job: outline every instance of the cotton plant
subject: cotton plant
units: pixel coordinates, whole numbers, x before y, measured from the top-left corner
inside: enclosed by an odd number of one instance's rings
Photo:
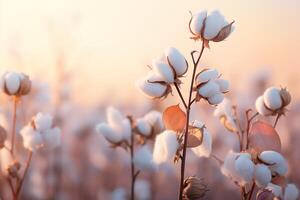
[[[164,125],[162,121],[162,114],[159,112],[154,110],[141,117],[125,116],[118,110],[113,107],[108,107],[106,111],[106,122],[102,122],[96,125],[96,131],[102,135],[111,146],[113,148],[123,148],[130,155],[131,177],[131,182],[130,199],[135,199],[135,189],[138,176],[142,170],[148,170],[152,171],[157,168],[157,164],[154,159],[153,154],[149,146],[148,147],[148,142],[155,139],[155,137],[160,137],[161,133],[165,129]],[[120,199],[125,198],[129,195],[125,192],[121,195]],[[120,197],[116,197],[117,200]]]
[[[20,131],[23,140],[23,144],[28,153],[28,159],[23,163],[19,160],[20,155],[16,151],[16,140],[17,132],[16,128],[17,122],[17,109],[19,104],[22,100],[22,97],[28,95],[30,92],[32,83],[28,75],[16,72],[7,72],[2,77],[0,81],[1,85],[0,86],[4,93],[12,98],[13,102],[13,106],[11,134],[7,133],[6,129],[0,125],[0,132],[1,170],[7,181],[13,199],[19,199],[24,181],[28,172],[32,158],[33,153],[45,147],[51,149],[59,145],[60,141],[60,129],[53,126],[53,118],[49,115],[44,115],[40,113],[35,116],[31,122]],[[6,137],[9,135],[10,138]]]
[[[223,161],[221,161],[221,172],[235,183],[242,190],[242,199],[249,200],[256,196],[256,199],[271,199],[294,200],[298,198],[299,192],[297,186],[288,182],[286,177],[288,170],[288,164],[286,159],[281,153],[281,143],[280,138],[275,128],[280,117],[286,114],[287,108],[291,101],[291,96],[286,88],[282,88],[270,87],[265,90],[263,94],[257,98],[255,105],[257,112],[251,115],[253,111],[250,109],[245,111],[246,122],[244,127],[239,117],[236,106],[232,106],[231,102],[227,99],[216,107],[215,114],[220,120],[221,124],[229,131],[237,135],[240,146],[239,151],[229,151]],[[254,120],[260,115],[263,117],[269,117],[276,116],[273,125],[261,120]]]
[[[178,195],[178,199],[197,199],[202,197],[204,193],[203,187],[198,183],[203,180],[196,177],[193,178],[189,177],[185,178],[185,168],[187,148],[190,148],[198,157],[212,157],[212,138],[209,130],[201,120],[196,120],[192,121],[190,118],[190,113],[193,104],[202,101],[214,106],[220,104],[224,99],[225,94],[229,91],[229,82],[223,78],[221,73],[215,68],[200,66],[200,60],[206,47],[209,48],[211,42],[219,42],[223,41],[230,35],[233,30],[233,25],[234,21],[229,23],[219,11],[214,11],[208,14],[207,11],[201,11],[192,15],[189,24],[189,29],[191,33],[191,39],[201,43],[200,50],[196,49],[191,51],[192,63],[190,66],[186,58],[177,48],[171,47],[167,48],[162,55],[154,59],[148,66],[150,70],[146,76],[137,81],[136,85],[146,96],[155,99],[162,99],[166,98],[176,90],[181,101],[180,104],[168,106],[163,113],[163,120],[166,130],[156,137],[154,146],[153,157],[154,162],[158,164],[173,161],[177,163],[181,162],[180,175],[180,185]],[[192,76],[189,85],[190,86],[187,98],[184,98],[181,87],[184,82],[185,76],[189,69],[192,70]],[[186,187],[193,188],[188,190]]]

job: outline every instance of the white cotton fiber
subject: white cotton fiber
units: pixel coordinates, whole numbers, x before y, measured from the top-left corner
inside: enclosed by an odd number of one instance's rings
[[[255,104],[256,110],[257,110],[259,114],[266,116],[271,115],[272,113],[272,111],[267,109],[265,106],[264,102],[264,98],[265,97],[261,96],[257,98]]]
[[[297,200],[297,199],[299,195],[299,191],[297,187],[295,186],[297,185],[291,184],[287,184],[287,186],[285,188],[283,200]]]
[[[205,70],[198,74],[196,78],[196,83],[197,85],[203,83],[208,82],[206,81],[217,79],[219,75],[219,72],[215,69],[208,69],[206,70]]]
[[[13,72],[9,72],[4,76],[5,84],[6,88],[10,94],[14,94],[17,93],[20,87],[20,74]]]
[[[287,172],[287,164],[285,159],[280,153],[273,151],[264,151],[259,155],[259,159],[263,161],[265,163],[269,164],[269,169],[270,167],[271,172],[278,174],[282,176],[286,174]]]
[[[144,116],[144,119],[152,126],[153,130],[155,133],[159,133],[163,131],[164,129],[164,125],[162,119],[162,113],[155,110],[151,111]]]
[[[208,102],[213,105],[217,105],[221,103],[223,101],[224,97],[225,96],[221,93],[217,93],[212,96],[208,98]]]
[[[190,25],[190,29],[194,35],[202,36],[201,35],[201,31],[203,27],[203,25],[204,19],[205,19],[207,15],[207,11],[203,11],[199,12],[193,15],[192,18]]]
[[[155,59],[152,63],[153,71],[154,73],[162,78],[162,80],[166,82],[167,83],[173,83],[175,80],[175,76],[174,72],[170,66],[166,63],[160,62],[156,60]]]
[[[275,195],[273,196],[280,197],[282,196],[282,187],[281,187],[278,185],[271,183],[270,182],[266,188],[266,189],[270,191]]]
[[[165,56],[166,56],[168,60],[170,65],[172,66],[176,73],[176,76],[180,76],[184,75],[187,71],[188,67],[185,57],[182,55],[178,49],[172,47],[165,49]]]
[[[134,162],[137,168],[138,168],[142,170],[146,169],[147,170],[153,170],[155,167],[155,165],[153,161],[152,153],[149,148],[148,146],[144,146],[137,150],[134,156]]]
[[[148,81],[150,80],[146,79],[142,79],[142,80],[137,81],[137,87],[147,96],[151,98],[155,98],[162,97],[165,93],[167,89],[167,86],[160,83],[153,83]]]
[[[205,39],[210,40],[217,36],[221,29],[227,25],[228,25],[228,23],[225,19],[224,16],[222,16],[220,12],[216,10],[212,12],[207,16],[205,25],[204,36]]]
[[[280,89],[274,87],[270,87],[265,91],[263,96],[264,98],[264,102],[266,106],[272,110],[276,110],[280,108],[282,105],[282,100],[280,94]]]
[[[271,171],[269,170],[268,166],[267,166],[263,164],[257,164],[255,165],[254,176],[255,182],[257,186],[263,188],[267,186],[271,181],[272,177]]]
[[[107,140],[111,142],[116,143],[120,142],[122,140],[122,136],[121,134],[117,134],[108,124],[104,123],[101,123],[96,126],[96,128],[97,132],[103,135],[106,139]]]
[[[212,147],[212,139],[211,135],[206,129],[206,127],[203,131],[203,137],[202,144],[194,148],[192,148],[192,150],[197,156],[202,157],[209,157],[211,155]]]
[[[224,93],[228,92],[229,90],[229,81],[228,80],[220,79],[216,79],[215,81],[219,86],[221,92]]]
[[[48,114],[38,113],[34,118],[34,120],[35,126],[38,131],[43,131],[51,128],[52,126],[53,117],[52,116]]]
[[[254,164],[251,159],[247,156],[240,155],[236,160],[235,163],[235,168],[238,175],[242,178],[245,183],[248,183],[252,180],[254,172]]]
[[[198,89],[198,93],[203,97],[209,97],[213,96],[218,93],[220,93],[220,88],[219,86],[215,81],[211,80],[209,81],[203,85]]]
[[[152,131],[152,128],[149,122],[143,118],[140,118],[136,120],[136,125],[138,132],[144,136],[146,136],[146,137],[151,135]]]

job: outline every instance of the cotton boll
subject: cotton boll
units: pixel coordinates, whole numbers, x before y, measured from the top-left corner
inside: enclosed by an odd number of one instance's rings
[[[224,16],[221,15],[219,11],[214,11],[209,15],[207,16],[205,24],[204,34],[204,38],[208,40],[210,40],[217,36],[221,29],[227,25],[228,24],[225,20]]]
[[[147,97],[154,98],[159,98],[165,95],[167,90],[167,85],[159,83],[148,82],[150,81],[148,79],[144,79],[137,82],[137,86]]]
[[[122,136],[121,134],[117,134],[110,126],[105,123],[101,123],[96,126],[96,128],[97,132],[101,134],[110,142],[114,143],[118,143],[122,140]]]
[[[153,159],[152,154],[148,146],[143,146],[135,153],[134,158],[134,162],[137,168],[142,169],[142,170],[145,169],[151,170],[155,168],[155,164],[153,163]]]
[[[61,140],[60,129],[56,127],[56,128],[46,130],[46,131],[42,133],[42,135],[44,142],[45,147],[49,149],[53,149],[58,146],[60,145]]]
[[[20,134],[23,138],[27,137],[31,137],[36,134],[38,134],[34,129],[32,126],[28,125],[26,126],[22,129],[20,130]]]
[[[274,151],[264,151],[259,155],[259,159],[265,163],[268,164],[271,171],[272,172],[280,175],[283,176],[286,174],[287,170],[287,165],[286,161],[283,156],[279,153]]]
[[[273,196],[280,197],[282,196],[282,187],[279,186],[275,184],[271,183],[270,182],[266,188],[266,189],[270,191],[275,195]]]
[[[222,79],[216,79],[215,81],[219,86],[221,92],[224,93],[228,92],[229,90],[229,81]]]
[[[39,113],[34,117],[34,121],[35,127],[38,131],[43,131],[51,128],[52,124],[53,118],[52,116],[48,114]]]
[[[114,126],[119,127],[122,122],[124,118],[121,112],[120,111],[113,107],[108,107],[106,111],[106,115],[108,124],[114,127]]]
[[[272,110],[276,110],[280,108],[282,105],[282,100],[280,94],[280,89],[274,87],[270,87],[272,88],[269,88],[265,91],[263,96],[264,98],[264,102],[266,106]]]
[[[184,75],[187,71],[188,67],[185,57],[180,53],[178,49],[171,47],[165,50],[165,55],[167,59],[170,66],[173,67],[174,70],[176,74],[176,76],[180,77],[180,76]]]
[[[43,139],[41,135],[42,134],[37,133],[36,134],[30,137],[27,137],[23,138],[23,143],[25,148],[29,149],[30,151],[34,152],[43,146]]]
[[[217,105],[221,103],[223,101],[224,97],[225,96],[221,93],[216,93],[216,94],[208,98],[208,102],[213,105]]]
[[[221,172],[226,176],[232,179],[234,180],[232,181],[239,181],[241,180],[238,175],[235,168],[235,161],[239,155],[239,154],[232,151],[230,151],[226,156],[223,164],[221,168]]]
[[[144,116],[144,119],[152,126],[153,130],[155,133],[159,133],[163,131],[164,130],[164,126],[162,118],[162,113],[161,113],[157,111],[153,110],[154,111],[151,111]]]
[[[237,173],[243,180],[244,181],[240,184],[245,185],[247,183],[249,183],[252,179],[254,171],[254,163],[250,160],[248,156],[243,156],[241,155],[236,159],[235,164],[235,169]]]
[[[201,11],[203,12],[199,12],[192,16],[192,18],[190,24],[190,30],[192,33],[193,34],[197,36],[201,36],[201,32],[203,27],[204,21],[207,15],[207,11]]]
[[[213,96],[217,93],[220,93],[220,88],[218,84],[214,81],[210,80],[212,81],[209,81],[203,85],[198,89],[198,93],[203,97],[209,97]]]
[[[196,84],[198,85],[202,83],[208,82],[209,80],[213,80],[218,78],[219,74],[219,72],[215,69],[207,69],[199,73],[196,77]]]
[[[202,144],[194,148],[192,148],[192,150],[197,156],[202,157],[209,157],[211,153],[212,149],[212,138],[209,132],[205,129],[203,131],[203,137]]]
[[[151,190],[149,182],[145,180],[137,180],[135,183],[134,191],[136,199],[139,200],[150,200],[151,198]]]
[[[153,159],[156,164],[160,164],[164,162],[166,162],[174,156],[176,152],[179,145],[177,139],[176,133],[175,132],[170,130],[167,130],[162,133],[158,135],[157,136],[155,141],[153,155]]]
[[[263,164],[257,164],[256,166],[255,164],[254,176],[255,182],[258,187],[265,187],[271,182],[272,176],[271,172],[267,166]]]
[[[146,137],[151,135],[152,131],[151,125],[147,122],[148,121],[142,118],[139,119],[137,119],[136,124],[136,125],[138,132],[144,136],[146,136]]]
[[[7,72],[9,73],[5,74],[4,80],[5,78],[5,86],[7,90],[10,94],[13,94],[17,93],[20,87],[20,75],[18,73],[12,72]]]
[[[128,143],[131,143],[131,136],[132,132],[131,128],[131,124],[129,120],[130,119],[125,118],[124,120],[123,118],[122,125],[122,130],[121,134],[123,139],[128,141]]]
[[[295,200],[297,199],[299,195],[299,191],[297,187],[295,186],[297,185],[292,184],[288,184],[285,189],[284,194],[283,200]]]
[[[170,66],[168,64],[156,61],[153,61],[152,64],[153,69],[154,73],[162,78],[162,80],[168,83],[173,83],[175,80],[175,76],[174,72]]]
[[[258,112],[260,114],[265,116],[272,115],[272,111],[267,109],[264,103],[264,98],[265,97],[261,96],[257,98],[255,104],[256,109]]]

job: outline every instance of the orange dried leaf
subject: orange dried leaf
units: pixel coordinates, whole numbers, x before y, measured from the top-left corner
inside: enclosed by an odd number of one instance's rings
[[[190,127],[189,130],[188,136],[187,147],[192,148],[196,147],[202,144],[203,137],[203,133],[201,129],[196,127]]]
[[[281,143],[280,138],[278,134],[274,128],[269,124],[265,122],[259,121],[253,123],[250,129],[249,138],[249,148],[254,150],[257,152],[259,152],[267,150],[271,150],[279,152],[281,151]]]
[[[166,109],[163,113],[163,121],[166,128],[167,129],[172,130],[178,132],[182,132],[185,127],[186,123],[186,116],[185,112],[183,112],[179,106],[180,105],[174,105],[167,108]]]

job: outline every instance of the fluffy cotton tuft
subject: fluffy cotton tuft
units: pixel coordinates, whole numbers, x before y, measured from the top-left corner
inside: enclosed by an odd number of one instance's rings
[[[272,115],[272,111],[267,108],[266,107],[264,102],[264,98],[265,97],[262,96],[258,97],[255,103],[256,110],[257,110],[259,114],[266,116]]]
[[[20,78],[21,80],[20,74],[15,72],[8,72],[8,73],[4,75],[4,80],[6,88],[10,94],[16,94],[19,89],[21,83],[19,82],[21,82]]]
[[[198,93],[203,97],[210,97],[216,94],[220,93],[220,88],[218,84],[214,81],[208,81],[208,82],[198,89]]]
[[[225,19],[224,16],[218,11],[216,10],[212,12],[207,16],[205,24],[204,37],[205,39],[210,40],[214,38],[218,35],[222,28],[229,24],[228,23]]]
[[[262,188],[267,186],[271,181],[272,177],[271,171],[269,170],[268,166],[267,166],[263,164],[259,164],[255,165],[254,175],[255,183],[256,183],[258,187],[262,187]]]
[[[162,132],[164,129],[165,128],[163,122],[162,117],[162,113],[154,110],[152,111],[151,111],[144,116],[144,118],[151,126],[155,134]]]
[[[153,155],[153,159],[156,164],[160,164],[169,161],[175,155],[177,150],[179,146],[177,139],[176,133],[175,132],[170,130],[167,130],[162,133],[158,135],[157,136],[155,141]]]
[[[6,72],[2,77],[0,82],[0,86],[4,92],[5,93],[8,95],[13,96],[11,95],[18,96],[26,95],[30,92],[31,88],[31,82],[28,76],[22,73],[12,72]]]
[[[218,78],[219,76],[219,72],[215,69],[206,69],[199,73],[196,77],[196,84],[199,85],[199,84],[208,82],[210,80],[214,80]]]
[[[155,60],[152,63],[153,71],[155,74],[161,77],[161,79],[167,83],[173,83],[175,80],[175,76],[174,72],[171,67],[168,64]]]
[[[248,154],[244,155],[245,154],[241,154],[235,161],[235,169],[237,173],[243,180],[245,184],[250,182],[252,180],[254,171],[254,164]]]
[[[297,199],[299,195],[299,191],[297,187],[295,186],[297,185],[291,184],[287,184],[287,185],[284,192],[283,200],[297,200]]]
[[[178,49],[171,47],[170,47],[165,50],[165,57],[167,58],[168,62],[168,63],[173,69],[173,71],[177,74],[174,74],[178,77],[180,77],[182,76],[187,72],[188,68],[187,62],[185,58],[180,52]]]
[[[104,136],[109,143],[117,144],[123,141],[127,141],[129,144],[131,141],[131,137],[132,131],[130,122],[128,118],[124,117],[120,111],[113,107],[109,107],[106,112],[107,122],[109,123],[101,123],[97,125],[96,126],[96,131]]]
[[[282,100],[280,94],[280,89],[274,87],[270,87],[264,92],[263,96],[265,105],[270,109],[272,110],[276,110],[280,108],[282,105]]]
[[[143,118],[139,118],[141,119],[137,119],[136,124],[136,125],[138,132],[144,136],[146,136],[146,137],[151,135],[152,131],[152,128],[149,122]]]
[[[154,165],[152,154],[148,146],[143,146],[135,153],[134,158],[134,162],[137,168],[141,169],[145,169],[152,170],[155,168],[155,163]]]
[[[287,163],[283,156],[279,153],[274,151],[264,151],[259,155],[259,158],[264,164],[268,165],[272,173],[278,174],[282,176],[284,176],[287,172]]]
[[[52,149],[60,145],[61,137],[61,132],[59,128],[55,127],[53,127],[53,117],[48,114],[46,114],[38,113],[28,125],[23,128],[20,132],[21,136],[22,136],[23,140],[24,147],[28,149],[33,152],[43,147],[47,148],[48,149]]]

